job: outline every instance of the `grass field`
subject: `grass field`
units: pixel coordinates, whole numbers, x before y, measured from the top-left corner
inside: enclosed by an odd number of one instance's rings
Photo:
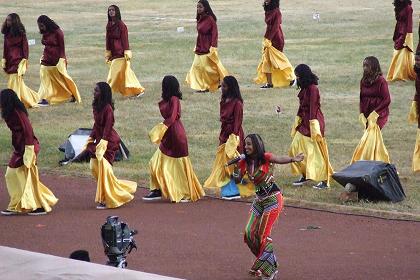
[[[332,165],[337,172],[347,165],[363,132],[358,122],[359,82],[362,72],[362,60],[369,55],[378,56],[385,74],[393,52],[392,37],[395,23],[392,1],[333,0],[313,1],[282,1],[283,29],[286,38],[285,53],[293,65],[305,63],[311,66],[320,79],[322,107],[326,120],[326,133]],[[196,1],[178,0],[162,1],[128,0],[118,2],[123,18],[129,29],[130,46],[133,52],[133,68],[147,93],[140,99],[124,99],[116,94],[116,129],[131,151],[131,160],[114,164],[114,171],[118,177],[136,179],[145,188],[148,184],[148,162],[157,147],[148,141],[147,133],[161,118],[157,105],[160,98],[160,82],[165,74],[174,74],[182,82],[192,63],[196,34],[194,17]],[[0,13],[3,17],[12,12],[17,12],[26,26],[28,39],[36,39],[36,45],[30,47],[30,65],[25,82],[35,90],[39,87],[39,61],[42,51],[36,20],[40,14],[47,14],[64,29],[69,73],[77,83],[83,99],[82,105],[69,104],[30,110],[30,117],[42,147],[39,162],[40,170],[62,174],[91,176],[87,164],[59,167],[58,162],[63,156],[57,148],[73,130],[79,127],[91,127],[93,123],[91,110],[92,90],[95,83],[106,79],[108,70],[103,58],[107,7],[110,2],[87,0],[83,1],[41,0],[36,2],[15,0],[0,4]],[[220,59],[229,72],[238,78],[244,99],[244,133],[260,133],[265,141],[266,149],[277,154],[286,154],[291,141],[289,134],[298,106],[297,90],[292,88],[261,91],[252,81],[260,58],[261,42],[265,30],[264,15],[260,1],[216,0],[210,2],[218,18]],[[390,84],[392,99],[390,119],[382,133],[393,163],[397,166],[408,198],[400,204],[378,203],[355,203],[359,206],[420,214],[420,177],[411,172],[411,162],[417,127],[407,124],[407,116],[415,88],[413,82]],[[187,131],[190,154],[194,168],[202,183],[209,174],[217,145],[220,126],[218,113],[220,94],[196,95],[183,83],[182,120]],[[330,190],[320,192],[308,187],[295,189],[291,186],[292,178],[289,166],[278,166],[277,175],[287,197],[319,202],[338,203],[337,197],[343,188],[335,183]],[[12,149],[10,133],[3,122],[0,126],[0,162],[6,167]],[[285,113],[278,115],[273,110],[276,104],[282,104]],[[313,12],[320,12],[320,22],[312,19]],[[6,87],[6,76],[0,78],[0,88]],[[176,33],[177,26],[183,26],[186,32]],[[417,22],[415,11],[415,31]]]

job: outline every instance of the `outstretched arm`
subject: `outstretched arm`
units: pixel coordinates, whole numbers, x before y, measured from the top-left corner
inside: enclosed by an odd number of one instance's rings
[[[270,159],[271,164],[272,163],[279,164],[286,164],[296,162],[300,162],[304,159],[304,155],[302,152],[294,157],[284,156],[280,156],[272,155]]]

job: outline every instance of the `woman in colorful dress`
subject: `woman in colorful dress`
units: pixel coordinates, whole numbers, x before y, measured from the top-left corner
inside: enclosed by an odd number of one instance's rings
[[[27,70],[29,51],[25,28],[21,21],[19,16],[15,13],[11,13],[6,18],[1,30],[4,35],[4,44],[2,64],[3,69],[8,76],[8,82],[7,87],[15,91],[20,100],[24,103],[26,108],[38,107],[37,103],[39,100],[38,93],[26,86],[24,82],[23,77]]]
[[[359,143],[354,152],[351,162],[352,163],[359,160],[370,160],[381,161],[389,163],[390,161],[388,152],[384,144],[381,131],[387,122],[389,114],[389,107],[391,100],[387,82],[383,76],[378,59],[375,57],[371,56],[365,58],[363,62],[363,76],[360,83],[360,112],[359,119],[362,124],[364,131],[364,133]]]
[[[98,209],[117,208],[127,203],[133,199],[137,188],[137,183],[132,181],[118,180],[114,175],[112,166],[116,153],[120,147],[120,138],[118,134],[114,129],[114,104],[112,98],[112,92],[110,86],[104,82],[98,82],[94,89],[94,98],[92,103],[94,120],[94,126],[87,142],[86,147],[91,156],[90,167],[93,175],[97,181],[97,188],[95,200],[98,204],[96,208]]]
[[[296,162],[301,162],[304,158],[304,154],[299,154],[293,157],[283,156],[277,156],[271,153],[266,153],[262,139],[258,134],[250,134],[245,139],[244,147],[245,151],[245,159],[238,161],[238,168],[240,170],[235,171],[234,177],[238,183],[246,175],[255,186],[256,192],[256,196],[249,212],[249,216],[244,235],[244,240],[247,245],[256,258],[249,272],[253,276],[260,277],[264,280],[270,280],[275,278],[278,272],[278,265],[276,257],[273,250],[273,245],[271,235],[272,228],[279,216],[283,208],[283,198],[281,189],[275,182],[273,174],[273,164],[286,164]]]
[[[266,30],[262,45],[262,58],[257,70],[257,78],[254,79],[257,84],[265,84],[260,88],[265,89],[276,87],[286,87],[294,84],[295,77],[293,68],[288,59],[283,52],[284,46],[284,37],[281,26],[282,20],[282,16],[279,7],[279,0],[265,0],[263,5],[265,13]]]
[[[408,118],[410,123],[414,123],[418,125],[416,140],[412,163],[412,168],[414,172],[420,172],[420,50],[417,50],[415,57],[415,64],[414,69],[416,73],[415,88],[416,90],[414,98]]]
[[[157,200],[163,197],[173,202],[181,202],[196,201],[205,195],[201,185],[197,177],[194,172],[188,153],[188,145],[187,138],[184,127],[181,121],[181,107],[180,100],[182,97],[178,80],[173,76],[165,76],[162,82],[162,99],[159,103],[159,108],[164,121],[155,126],[149,133],[150,140],[154,143],[159,145],[159,147],[149,162],[150,176],[150,193],[142,199],[146,200]]]
[[[196,17],[197,23],[197,30],[198,34],[194,51],[195,53],[194,61],[190,70],[186,77],[187,84],[194,90],[201,92],[216,91],[220,85],[221,81],[228,73],[220,61],[218,54],[218,38],[217,19],[210,6],[209,2],[206,0],[199,0],[197,4],[197,13]]]
[[[243,101],[238,83],[235,77],[231,76],[225,76],[221,84],[221,88],[222,94],[220,104],[220,116],[221,128],[219,136],[219,145],[217,149],[216,158],[214,162],[211,174],[204,184],[204,189],[210,189],[214,190],[224,198],[228,200],[240,198],[240,189],[242,196],[249,196],[255,192],[244,193],[245,189],[239,188],[231,178],[233,170],[233,165],[226,166],[227,162],[239,156],[243,151],[243,145],[244,135],[242,126],[243,116]]]
[[[394,45],[394,49],[393,56],[386,79],[387,81],[406,80],[415,80],[415,73],[413,69],[414,61],[412,23],[412,18],[413,10],[411,5],[412,1],[410,0],[396,0],[392,3],[394,4],[395,17],[397,22],[395,28],[393,37]]]
[[[107,80],[108,84],[111,86],[113,94],[117,92],[126,97],[141,96],[145,90],[141,85],[131,67],[132,53],[129,46],[128,35],[128,29],[124,22],[122,21],[119,7],[115,5],[108,6],[108,22],[106,28],[106,47],[105,58],[106,62],[110,67]]]
[[[40,105],[45,107],[49,104],[57,104],[70,101],[80,103],[81,99],[77,86],[67,72],[67,61],[65,53],[64,34],[58,25],[46,15],[40,15],[37,21],[40,33],[42,34],[42,43],[44,46],[43,54],[41,58],[40,76],[41,82],[38,93],[41,100]]]
[[[27,110],[16,94],[12,89],[5,89],[0,92],[0,107],[2,117],[12,133],[12,143],[14,150],[8,165],[5,176],[7,189],[10,197],[10,201],[6,210],[1,211],[1,214],[6,215],[28,214],[29,215],[44,215],[51,211],[53,206],[57,203],[58,199],[54,195],[47,187],[40,182],[37,164],[37,159],[40,148],[39,142],[34,134],[32,126],[29,120]]]
[[[300,90],[298,95],[299,101],[299,107],[291,135],[293,139],[289,151],[291,157],[303,152],[305,155],[305,161],[291,164],[293,174],[302,176],[299,180],[293,183],[294,186],[301,186],[310,180],[319,183],[312,187],[319,189],[325,189],[329,187],[329,183],[333,170],[330,164],[327,143],[324,136],[325,128],[325,123],[323,114],[321,110],[320,95],[318,87],[318,77],[313,73],[309,66],[301,64],[296,67],[295,72],[297,81],[297,85]]]

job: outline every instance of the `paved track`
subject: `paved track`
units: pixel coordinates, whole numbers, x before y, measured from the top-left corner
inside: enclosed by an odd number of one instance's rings
[[[55,194],[60,200],[53,212],[46,216],[32,217],[28,216],[0,217],[0,245],[66,257],[75,249],[87,249],[90,253],[92,261],[98,263],[106,263],[100,237],[100,227],[108,215],[117,215],[131,227],[137,229],[140,233],[135,238],[139,247],[139,251],[133,251],[128,260],[130,269],[189,279],[209,280],[230,279],[252,279],[247,272],[253,260],[252,255],[242,240],[242,232],[246,222],[249,204],[242,202],[228,202],[215,199],[207,199],[194,203],[173,204],[168,202],[143,202],[140,197],[147,192],[143,188],[138,191],[135,200],[120,209],[112,210],[96,210],[94,201],[95,189],[95,182],[88,178],[76,178],[42,175],[41,179]],[[280,267],[279,279],[400,279],[420,279],[420,223],[390,221],[373,218],[343,215],[291,208],[285,208],[273,231],[273,238]],[[0,179],[0,208],[6,208],[8,200],[4,179]],[[311,226],[320,228],[308,230]]]

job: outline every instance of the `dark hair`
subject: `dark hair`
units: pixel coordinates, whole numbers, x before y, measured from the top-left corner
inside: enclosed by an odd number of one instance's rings
[[[101,112],[107,104],[111,105],[111,106],[114,111],[114,103],[112,99],[112,92],[111,88],[108,83],[104,82],[99,82],[95,85],[99,88],[100,93],[98,97],[94,97],[92,104],[93,109],[97,112]]]
[[[3,119],[6,119],[15,109],[23,112],[27,115],[29,114],[28,113],[24,105],[20,100],[15,92],[11,89],[4,89],[0,91],[0,101],[1,115]]]
[[[88,251],[84,250],[77,250],[71,253],[69,258],[72,259],[83,261],[90,262],[90,259]]]
[[[228,92],[226,93],[222,93],[221,99],[224,100],[228,98],[237,99],[239,99],[242,103],[243,101],[240,91],[239,85],[235,77],[231,76],[226,76],[223,78],[223,82],[227,85],[228,89]]]
[[[277,0],[271,0],[271,2],[270,3],[266,5],[264,2],[263,6],[265,11],[269,11],[273,10],[277,8],[279,8],[279,2],[281,1]]]
[[[250,158],[245,152],[245,160],[248,166],[251,162],[253,159],[255,168],[259,167],[260,166],[266,162],[265,157],[265,149],[263,141],[259,134],[250,134],[245,137],[245,139],[249,138],[251,140],[255,155],[255,158]],[[243,150],[245,151],[245,140]]]
[[[412,4],[412,1],[410,0],[405,0],[401,2],[400,0],[396,0],[393,2],[395,15],[396,19],[398,19],[398,16],[401,11],[407,6]]]
[[[314,85],[318,85],[318,81],[319,79],[312,71],[308,65],[304,64],[299,64],[295,69],[294,71],[296,76],[298,76],[297,80],[297,84],[298,88],[303,89],[307,88],[308,87],[313,84]]]
[[[200,0],[196,3],[200,3],[202,4],[204,8],[204,12],[208,15],[212,17],[213,17],[214,21],[217,22],[217,18],[213,12],[208,1],[206,0]],[[196,17],[197,22],[200,18],[200,16],[197,12]]]
[[[182,93],[180,90],[180,86],[178,81],[175,77],[171,75],[168,75],[163,78],[162,83],[162,99],[166,101],[167,101],[173,96],[175,96],[182,100]]]
[[[112,21],[112,19],[109,15],[109,8],[112,7],[115,9],[115,19],[116,17],[117,21],[120,21],[121,19],[121,15],[119,7],[115,5],[110,5],[108,8],[107,12],[108,22]]]
[[[361,78],[362,83],[365,83],[369,85],[373,84],[379,76],[382,76],[382,73],[381,68],[379,62],[377,58],[373,56],[369,56],[364,59],[364,60],[369,66],[369,71],[367,72],[364,71],[362,79]]]
[[[41,23],[45,25],[46,29],[47,32],[51,32],[56,30],[60,28],[52,19],[45,15],[38,16],[37,23]]]
[[[15,37],[27,34],[24,26],[21,22],[19,15],[15,13],[12,13],[7,16],[11,18],[12,25],[9,27],[7,27],[6,20],[4,22],[1,29],[2,34],[7,35],[7,34],[11,34],[14,38]]]

